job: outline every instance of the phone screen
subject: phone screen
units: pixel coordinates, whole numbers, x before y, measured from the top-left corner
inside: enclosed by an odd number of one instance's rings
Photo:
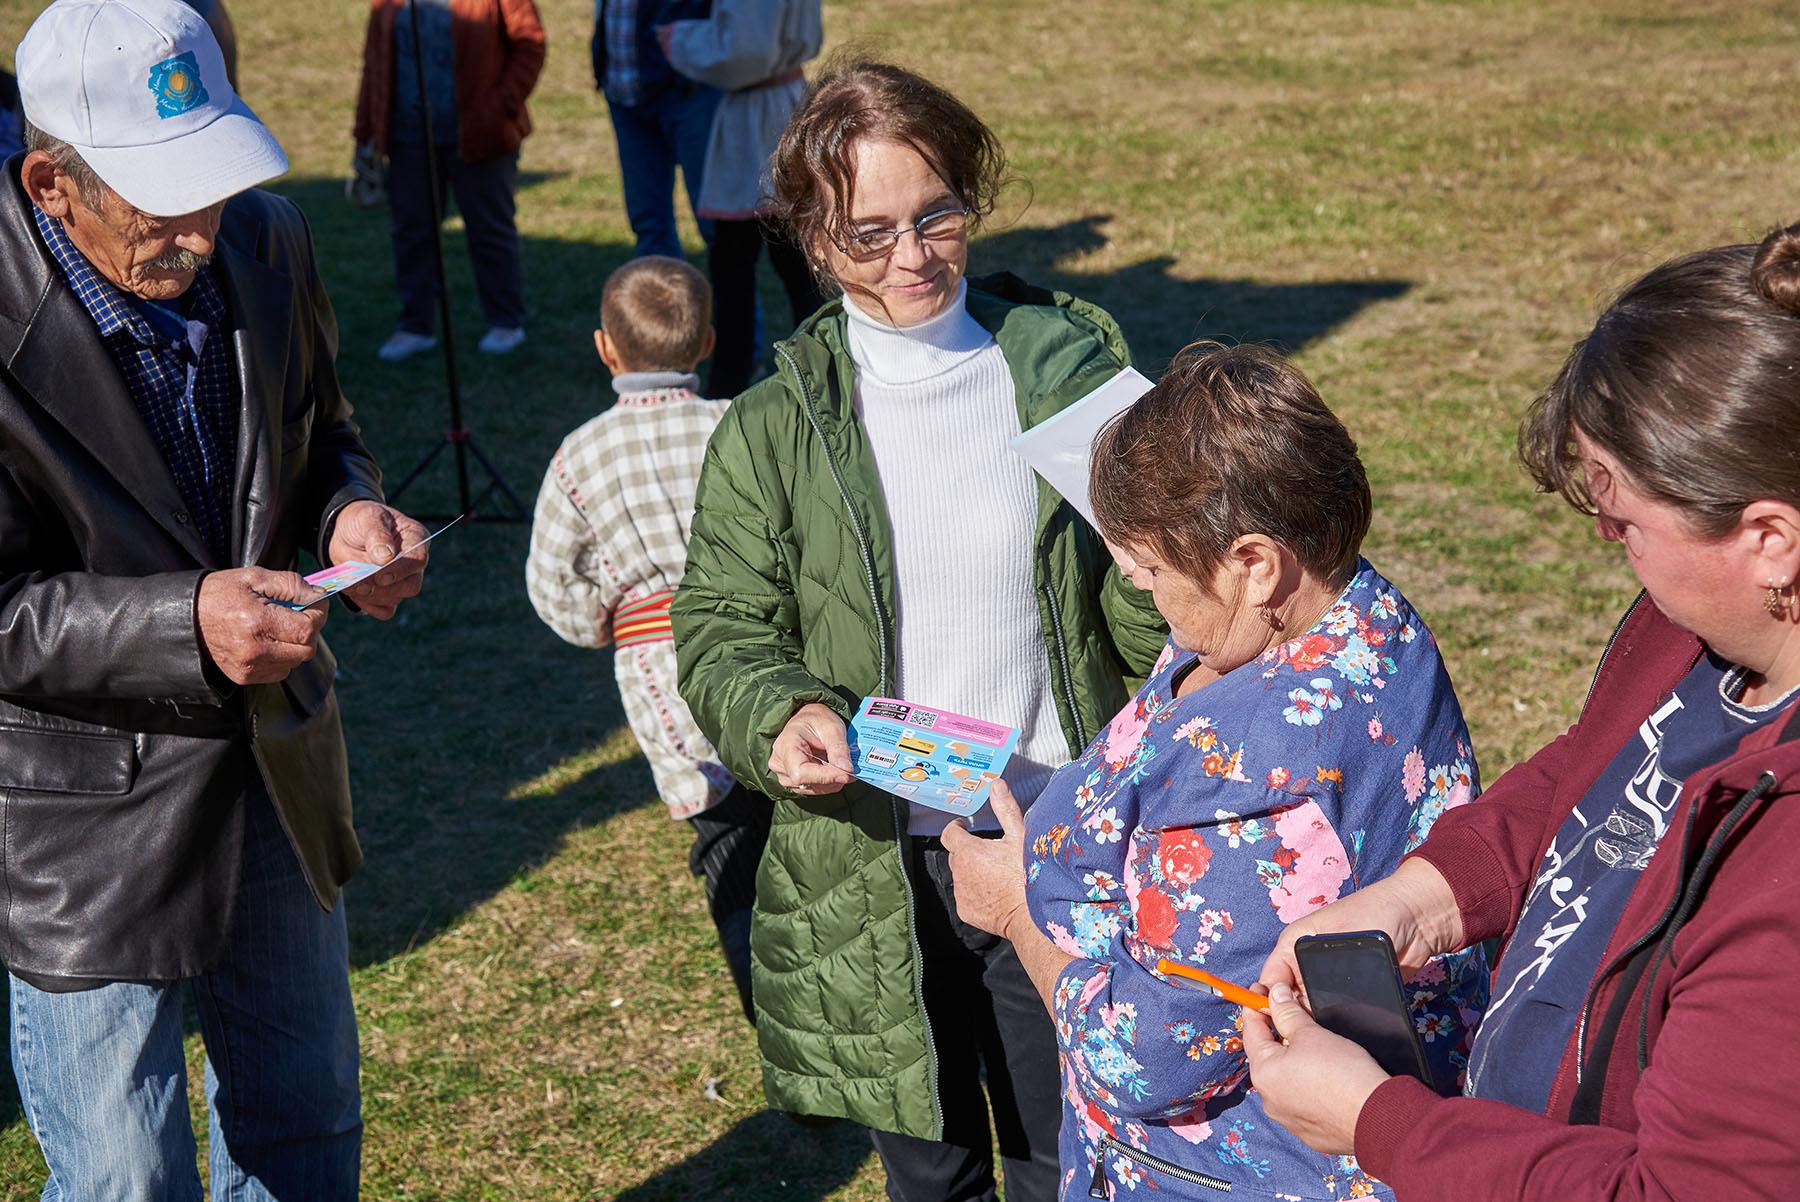
[[[1295,952],[1313,1015],[1320,1025],[1363,1046],[1390,1075],[1412,1075],[1428,1085],[1434,1084],[1401,989],[1396,960],[1388,937],[1378,932],[1303,937],[1296,942]]]

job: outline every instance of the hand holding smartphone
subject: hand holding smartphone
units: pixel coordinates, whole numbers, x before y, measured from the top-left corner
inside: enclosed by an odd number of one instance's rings
[[[1436,1088],[1402,988],[1398,964],[1391,941],[1384,932],[1370,931],[1303,936],[1296,941],[1294,950],[1307,1000],[1317,1023],[1363,1047],[1389,1075],[1414,1077],[1428,1086]]]

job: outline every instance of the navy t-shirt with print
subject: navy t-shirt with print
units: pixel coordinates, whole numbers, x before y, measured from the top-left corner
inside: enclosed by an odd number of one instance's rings
[[[1752,709],[1732,700],[1742,691],[1743,672],[1708,653],[1655,709],[1575,807],[1546,853],[1494,979],[1492,999],[1471,1051],[1465,1093],[1541,1113],[1593,978],[1632,891],[1668,830],[1684,779],[1731,754],[1745,734],[1779,715],[1785,700]]]

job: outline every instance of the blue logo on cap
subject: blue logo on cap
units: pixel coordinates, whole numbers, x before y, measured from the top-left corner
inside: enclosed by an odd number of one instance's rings
[[[158,117],[164,119],[181,115],[207,102],[208,95],[201,81],[196,58],[194,52],[186,52],[152,66],[147,85],[156,98]]]

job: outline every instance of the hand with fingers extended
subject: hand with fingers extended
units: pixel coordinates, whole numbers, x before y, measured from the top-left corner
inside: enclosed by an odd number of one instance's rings
[[[1259,980],[1267,987],[1285,983],[1297,992],[1303,989],[1293,948],[1300,936],[1355,931],[1383,931],[1391,938],[1402,972],[1409,977],[1435,955],[1458,950],[1463,946],[1461,916],[1449,886],[1439,871],[1425,859],[1405,860],[1392,875],[1308,914],[1283,928],[1275,949],[1264,963]]]
[[[944,830],[940,839],[949,855],[957,912],[964,923],[1012,940],[1017,923],[1030,924],[1025,887],[1024,848],[1024,818],[1006,782],[997,780],[990,787],[990,805],[1003,830],[1000,840],[973,835],[959,818]]]
[[[388,565],[405,549],[405,557],[347,590],[343,594],[365,612],[380,620],[392,618],[401,602],[420,593],[429,556],[429,547],[418,544],[429,534],[424,526],[391,507],[371,500],[357,500],[339,510],[327,552],[331,565],[353,562]]]
[[[282,682],[295,667],[313,658],[328,611],[323,604],[298,612],[276,602],[307,601],[319,593],[293,572],[275,572],[258,566],[211,572],[202,578],[196,601],[196,621],[203,650],[216,668],[239,686]]]
[[[1297,990],[1283,981],[1268,988],[1269,1013],[1243,1007],[1242,1038],[1253,1087],[1259,1091],[1266,1114],[1316,1151],[1329,1155],[1353,1155],[1357,1120],[1370,1095],[1390,1078],[1369,1053],[1355,1043],[1321,1027],[1301,1004]]]
[[[782,786],[795,794],[821,796],[838,792],[853,779],[853,764],[849,748],[845,722],[838,714],[823,704],[809,703],[797,709],[774,741],[768,767]]]

